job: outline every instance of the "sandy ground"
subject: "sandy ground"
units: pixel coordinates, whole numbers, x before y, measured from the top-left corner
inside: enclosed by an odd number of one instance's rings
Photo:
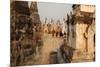
[[[61,44],[62,46],[63,40],[63,39],[59,37],[52,37],[51,34],[45,34],[42,36],[43,42],[43,46],[41,50],[41,54],[39,54],[39,59],[37,63],[38,64],[49,64],[49,55],[52,51],[56,51],[60,46]]]

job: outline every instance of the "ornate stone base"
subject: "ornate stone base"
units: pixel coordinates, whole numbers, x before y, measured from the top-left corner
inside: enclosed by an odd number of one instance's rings
[[[84,62],[88,61],[86,62],[90,61],[94,61],[95,56],[94,52],[89,53],[91,52],[89,52],[77,50],[75,50],[73,54],[72,62]]]

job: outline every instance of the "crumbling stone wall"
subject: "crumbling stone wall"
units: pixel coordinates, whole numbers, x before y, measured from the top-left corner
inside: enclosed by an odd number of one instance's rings
[[[11,18],[10,16],[11,22],[11,34],[10,32],[11,38],[11,57],[10,55],[11,61],[11,66],[27,65],[34,64],[33,61],[35,54],[36,56],[36,51],[37,43],[36,43],[38,39],[36,36],[35,31],[37,29],[33,30],[33,29],[35,25],[34,26],[32,18],[30,18],[30,13],[31,15],[30,9],[28,5],[28,2],[24,1],[23,2],[21,1],[11,1],[11,10],[10,8],[11,12]],[[38,17],[36,20],[40,20]],[[33,7],[36,8],[38,7]],[[35,23],[35,20],[34,21]]]

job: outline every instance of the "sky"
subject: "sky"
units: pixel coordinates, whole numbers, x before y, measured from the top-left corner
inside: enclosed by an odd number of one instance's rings
[[[38,9],[38,11],[40,16],[40,20],[44,22],[46,17],[48,22],[49,21],[52,19],[56,21],[58,20],[63,21],[63,17],[64,18],[66,19],[67,13],[69,13],[72,9],[72,4],[62,3],[52,3],[48,2],[50,3],[46,2],[39,2],[37,3]]]

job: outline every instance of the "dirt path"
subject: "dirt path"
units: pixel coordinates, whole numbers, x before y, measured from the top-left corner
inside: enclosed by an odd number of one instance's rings
[[[53,51],[57,50],[61,44],[62,44],[63,40],[62,38],[54,37],[51,36],[51,34],[44,34],[42,38],[43,40],[43,48],[41,49],[41,53],[38,63],[41,64],[49,64],[49,54]]]

